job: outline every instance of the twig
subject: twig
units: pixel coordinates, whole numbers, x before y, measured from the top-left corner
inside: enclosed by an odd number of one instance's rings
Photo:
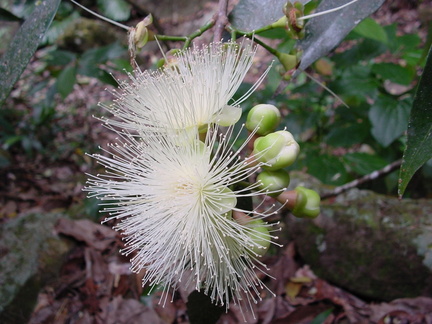
[[[352,181],[341,186],[337,187],[331,192],[325,194],[321,196],[322,200],[330,197],[339,195],[339,194],[348,190],[356,187],[366,182],[374,180],[390,173],[401,166],[402,160],[398,160],[388,165],[381,169],[373,172],[358,179]]]
[[[215,16],[215,26],[213,42],[220,42],[222,38],[222,34],[224,29],[228,22],[227,14],[228,6],[228,0],[219,0],[219,4],[218,11]]]

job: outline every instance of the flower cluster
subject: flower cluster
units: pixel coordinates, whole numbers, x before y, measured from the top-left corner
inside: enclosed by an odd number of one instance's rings
[[[276,229],[262,219],[275,212],[273,207],[267,210],[260,207],[245,209],[237,202],[259,195],[280,193],[282,188],[260,181],[249,183],[251,176],[262,168],[272,170],[286,167],[286,155],[298,154],[298,145],[287,131],[258,133],[263,117],[252,118],[249,124],[250,134],[240,147],[235,150],[233,144],[240,136],[233,134],[233,125],[239,120],[241,113],[240,102],[255,89],[266,73],[260,79],[244,97],[235,102],[231,101],[251,65],[256,49],[249,44],[213,43],[208,46],[188,50],[177,55],[170,65],[153,73],[137,71],[130,78],[131,82],[122,82],[114,103],[106,107],[116,118],[105,120],[107,127],[118,134],[118,140],[101,154],[91,155],[105,167],[106,173],[89,177],[87,189],[89,195],[100,198],[110,216],[106,220],[119,219],[114,228],[122,232],[125,242],[124,254],[131,255],[132,270],[136,272],[144,270],[143,284],[164,286],[164,292],[175,291],[180,288],[203,290],[214,302],[228,306],[230,302],[251,304],[260,299],[260,290],[265,287],[255,271],[267,270],[260,260],[274,238],[272,234]],[[241,155],[250,140],[263,133],[267,134],[255,148],[250,157],[245,158]],[[228,126],[224,133],[221,126]]]

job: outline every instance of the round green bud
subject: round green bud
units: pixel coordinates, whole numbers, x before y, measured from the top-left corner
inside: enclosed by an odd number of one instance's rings
[[[225,105],[213,118],[212,122],[225,127],[233,125],[240,119],[242,112],[242,111],[241,107],[238,107],[229,105]]]
[[[298,60],[296,56],[297,55],[294,55],[278,52],[276,55],[283,67],[284,67],[285,71],[289,71],[295,68],[298,64]]]
[[[253,242],[250,248],[251,252],[260,256],[263,256],[269,248],[271,240],[271,237],[267,226],[265,226],[265,222],[261,219],[254,219],[246,224],[246,226],[254,230],[248,232],[249,236]]]
[[[281,116],[278,108],[273,105],[267,104],[260,104],[255,106],[250,110],[248,114],[245,126],[250,131],[254,130],[259,126],[255,134],[262,135],[266,135],[274,131],[280,122]]]
[[[320,197],[318,193],[313,190],[309,189],[300,186],[295,189],[297,196],[295,204],[292,210],[292,214],[297,217],[302,218],[314,218],[318,216],[320,212]]]
[[[216,213],[222,215],[227,213],[231,211],[235,207],[237,203],[237,199],[233,191],[227,187],[223,186],[219,187],[215,187],[215,193],[216,199],[206,199],[206,206],[210,207]]]
[[[255,140],[253,154],[258,156],[258,161],[265,163],[267,163],[261,167],[266,170],[275,171],[286,167],[292,165],[295,161],[300,151],[300,147],[293,137],[292,134],[287,131],[278,131],[259,138]]]
[[[270,191],[275,191],[267,195],[275,197],[282,193],[289,185],[290,181],[290,177],[288,172],[282,169],[281,170],[271,171],[266,170],[262,172],[258,175],[257,180],[260,184],[260,189],[266,189]]]

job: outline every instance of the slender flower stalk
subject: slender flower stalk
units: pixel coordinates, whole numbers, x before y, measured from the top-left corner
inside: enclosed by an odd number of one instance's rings
[[[123,254],[132,255],[132,270],[138,272],[145,268],[143,284],[164,285],[164,292],[177,290],[181,284],[185,288],[202,289],[216,303],[228,306],[231,300],[241,305],[254,303],[260,299],[260,289],[265,287],[256,274],[256,269],[265,271],[266,267],[259,259],[261,251],[268,247],[268,242],[273,238],[271,225],[260,220],[276,212],[274,208],[261,212],[256,209],[246,210],[236,207],[238,199],[264,194],[265,190],[258,190],[259,183],[255,183],[241,189],[234,189],[235,184],[245,180],[259,168],[260,164],[252,165],[249,159],[240,158],[240,152],[252,137],[253,132],[238,151],[233,150],[232,127],[224,134],[220,134],[217,127],[209,127],[204,144],[197,137],[191,142],[186,131],[162,136],[150,133],[139,138],[124,131],[117,131],[119,138],[118,143],[110,146],[111,156],[97,154],[91,155],[106,168],[107,173],[90,177],[86,190],[93,196],[106,201],[105,211],[111,215],[106,220],[119,219],[115,229],[121,231],[126,242]],[[250,223],[239,222],[231,216],[234,211],[250,215]],[[188,145],[179,145],[183,137],[188,139]],[[263,234],[263,226],[271,230]]]
[[[118,127],[139,132],[139,133],[153,131],[159,132],[171,129],[176,130],[206,129],[206,125],[212,123],[228,126],[237,122],[241,114],[239,104],[251,94],[267,74],[267,70],[245,96],[232,103],[232,97],[238,89],[251,65],[257,48],[245,41],[241,44],[233,43],[212,43],[201,48],[194,48],[175,54],[175,62],[162,69],[152,72],[136,70],[133,74],[129,75],[131,81],[120,82],[120,90],[114,93],[117,98],[114,104],[105,107],[118,117],[117,121],[111,120],[107,122]]]

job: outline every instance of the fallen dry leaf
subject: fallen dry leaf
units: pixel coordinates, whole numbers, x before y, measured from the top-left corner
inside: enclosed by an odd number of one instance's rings
[[[58,222],[55,228],[57,233],[65,235],[70,236],[79,241],[85,242],[87,245],[99,250],[104,250],[108,249],[111,244],[116,240],[116,232],[109,227],[97,224],[89,220],[77,220],[75,221],[63,218],[58,221]]]

